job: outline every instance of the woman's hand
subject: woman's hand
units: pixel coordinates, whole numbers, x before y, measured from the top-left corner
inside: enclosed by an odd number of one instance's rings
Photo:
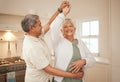
[[[82,71],[82,67],[86,64],[86,60],[85,59],[81,59],[77,61],[71,63],[69,67],[70,67],[70,70],[72,70],[72,73],[76,73],[80,71]]]

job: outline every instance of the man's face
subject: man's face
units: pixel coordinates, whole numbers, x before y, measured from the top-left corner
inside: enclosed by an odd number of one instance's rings
[[[74,27],[73,23],[69,22],[71,21],[66,21],[63,25],[62,32],[64,36],[65,37],[74,36],[75,31],[75,27]]]
[[[40,34],[41,36],[42,32],[42,27],[41,23],[39,19],[37,19],[36,22],[36,24],[32,26],[33,28],[33,32],[38,38]]]

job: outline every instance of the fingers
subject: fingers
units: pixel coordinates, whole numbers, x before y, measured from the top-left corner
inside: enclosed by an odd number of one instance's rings
[[[83,67],[85,63],[84,64],[84,60],[77,60],[79,61],[72,62],[70,66],[73,67],[75,64],[75,66],[79,66],[81,69]]]
[[[83,71],[79,72],[81,73],[81,78],[83,78],[84,74],[84,72]]]
[[[78,66],[73,64],[69,66],[70,70],[71,71],[73,72],[71,73],[77,73],[82,69]]]
[[[79,72],[80,74],[80,78],[83,78],[84,74],[84,72],[83,71]]]
[[[69,5],[69,2],[67,1],[63,1],[60,6],[59,8],[63,9],[64,8]]]
[[[80,67],[76,67],[73,71],[72,69],[72,73],[78,73],[80,69]]]
[[[69,1],[67,0],[62,0],[65,1]]]
[[[66,16],[70,11],[71,7],[69,6],[65,6],[67,7],[63,8],[63,14]]]
[[[77,64],[74,62],[73,62],[68,66],[71,68],[75,68],[79,65]]]
[[[73,64],[75,63],[73,63],[69,65],[70,70],[72,70],[76,68],[77,67]]]
[[[72,71],[76,68],[74,65],[73,67],[69,67],[71,72]]]
[[[70,68],[74,66],[75,64],[72,62],[69,66]]]
[[[74,78],[78,79],[82,79],[84,75],[84,74],[83,70],[82,72],[76,73],[76,77]]]

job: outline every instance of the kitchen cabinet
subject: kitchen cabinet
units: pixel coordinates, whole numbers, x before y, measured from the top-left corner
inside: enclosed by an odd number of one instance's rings
[[[23,60],[19,57],[12,57],[8,58],[0,59],[0,82],[7,82],[8,79],[11,79],[10,75],[11,77],[11,73],[13,77],[14,76],[16,82],[24,82],[25,72],[26,68],[26,64],[25,64],[24,60]]]
[[[25,70],[20,70],[22,71],[17,71],[15,74],[16,82],[24,82],[25,78]]]
[[[0,74],[0,82],[6,82],[6,74]]]
[[[21,71],[16,71],[15,74],[15,81],[18,82],[24,82],[25,78],[25,70],[19,70]],[[4,74],[0,74],[0,82],[7,82],[7,74],[6,73]]]

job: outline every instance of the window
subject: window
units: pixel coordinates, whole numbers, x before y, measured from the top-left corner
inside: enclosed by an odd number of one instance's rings
[[[81,38],[91,52],[92,53],[98,54],[99,52],[98,45],[99,47],[98,43],[99,45],[98,37],[99,39],[99,21],[97,20],[94,20],[90,21],[86,21],[81,23],[81,30],[80,28],[81,31],[80,32]]]

